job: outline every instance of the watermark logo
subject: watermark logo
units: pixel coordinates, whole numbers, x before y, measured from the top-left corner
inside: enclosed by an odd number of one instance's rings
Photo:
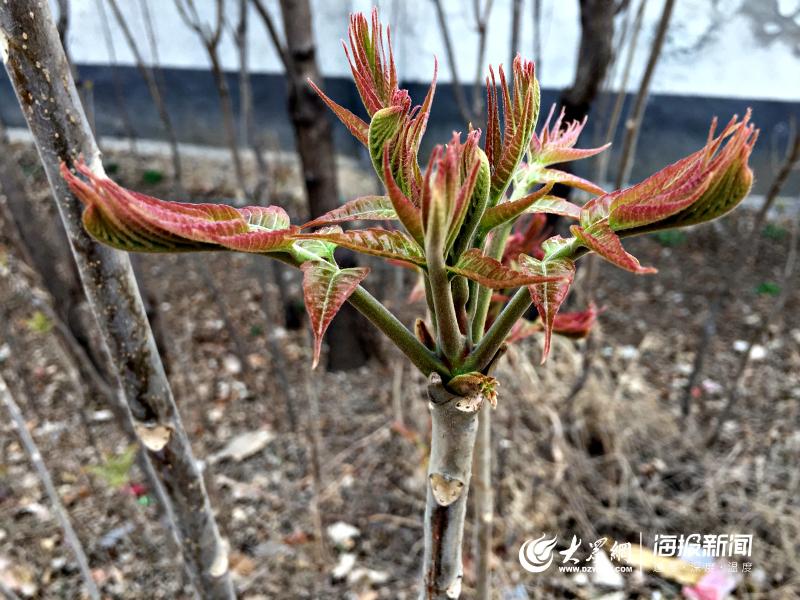
[[[526,571],[533,573],[540,573],[545,571],[551,566],[553,559],[553,550],[558,541],[557,535],[550,539],[546,539],[547,534],[543,534],[542,536],[536,539],[530,539],[524,542],[520,548],[519,553],[519,562]]]
[[[681,559],[694,568],[706,570],[721,559],[749,558],[752,551],[753,536],[749,534],[655,534],[652,550],[645,549],[642,544],[643,534],[640,533],[636,554],[631,542],[622,543],[603,537],[597,540],[585,542],[573,534],[568,545],[565,537],[562,546],[565,550],[554,551],[559,541],[558,535],[548,538],[546,533],[538,538],[525,541],[519,549],[519,562],[526,571],[533,573],[543,573],[556,561],[558,570],[565,573],[594,573],[598,570],[597,561],[603,562],[602,568],[611,568],[620,574],[632,572],[637,558],[641,571],[643,556],[647,553],[654,558]],[[742,566],[744,573],[752,569],[752,562],[743,562]],[[650,570],[659,570],[658,563],[652,564],[652,560],[648,560]],[[739,564],[732,561],[728,566],[735,572]]]

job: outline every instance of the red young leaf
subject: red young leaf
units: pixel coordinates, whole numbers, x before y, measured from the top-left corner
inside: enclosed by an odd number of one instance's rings
[[[500,89],[504,125],[502,135],[500,129],[500,106],[494,72],[490,66],[490,75],[486,82],[487,88],[487,126],[485,152],[491,167],[491,185],[489,197],[490,206],[496,204],[507,188],[526,150],[538,117],[540,98],[539,84],[536,79],[533,62],[525,61],[518,55],[513,61],[513,98],[501,66],[499,70]]]
[[[357,116],[347,109],[338,104],[331,99],[317,86],[308,78],[308,83],[312,88],[339,119],[356,139],[366,147],[368,144],[368,133],[369,125],[362,119]]]
[[[552,128],[548,128],[555,109],[556,104],[552,105],[540,137],[533,133],[530,144],[530,162],[544,166],[577,160],[593,156],[607,149],[610,144],[590,149],[575,149],[574,146],[577,142],[579,136],[586,124],[587,118],[582,121],[573,121],[562,128],[563,119],[565,114],[565,109],[563,108]]]
[[[599,311],[595,304],[591,303],[587,310],[574,312],[560,312],[555,316],[553,324],[553,333],[567,337],[577,339],[587,337],[596,322]],[[540,318],[533,322],[521,318],[514,326],[506,339],[507,343],[513,343],[545,330]]]
[[[371,255],[408,262],[421,266],[425,266],[425,257],[419,245],[409,236],[401,231],[393,231],[376,228],[339,232],[298,233],[293,235],[293,239],[324,240],[349,249]]]
[[[388,149],[384,153],[383,167],[384,171],[384,181],[389,197],[391,203],[397,216],[414,239],[421,245],[424,243],[424,236],[420,208],[413,203],[403,192],[397,184],[391,171],[389,157]]]
[[[576,175],[559,170],[550,168],[540,168],[537,164],[532,164],[527,167],[531,173],[530,177],[537,183],[548,183],[559,184],[580,189],[594,195],[601,195],[606,192],[594,183]]]
[[[498,261],[485,255],[478,249],[474,248],[467,251],[460,257],[456,265],[447,269],[452,272],[477,282],[482,285],[494,289],[500,289],[513,288],[528,285],[558,282],[561,278],[560,274],[546,275],[518,271],[504,265]]]
[[[714,137],[715,121],[711,128],[706,146],[689,156],[663,169],[636,185],[609,195],[609,225],[615,231],[626,230],[628,235],[640,232],[682,226],[707,221],[723,215],[736,206],[748,194],[752,181],[752,172],[747,163],[758,133],[749,122],[749,110],[741,122],[734,117],[719,136]]]
[[[574,338],[582,338],[587,337],[595,323],[600,312],[595,304],[592,302],[586,310],[573,312],[561,312],[556,315],[553,325],[553,329],[554,333],[567,337]]]
[[[541,276],[559,276],[555,282],[545,282],[528,286],[532,301],[536,307],[544,327],[545,337],[541,362],[543,365],[549,355],[551,339],[555,318],[560,307],[568,293],[575,275],[575,265],[571,259],[554,259],[543,261],[521,254],[519,258],[520,267],[524,272]]]
[[[391,201],[387,196],[370,195],[357,198],[303,225],[302,229],[338,223],[365,220],[397,220],[397,215]]]
[[[369,268],[357,268],[339,269],[328,263],[321,261],[307,261],[300,266],[303,272],[303,289],[305,305],[310,319],[314,337],[314,351],[312,368],[316,367],[319,361],[322,339],[330,323],[341,307],[369,272]]]
[[[654,267],[642,267],[637,259],[625,251],[619,238],[611,229],[605,220],[601,220],[586,229],[574,224],[570,229],[574,236],[587,248],[619,267],[637,274],[648,274],[658,272]]]
[[[74,165],[77,172],[84,176],[86,180],[76,177],[62,162],[61,173],[73,192],[87,207],[83,215],[83,223],[89,233],[102,242],[122,250],[146,252],[171,252],[197,250],[217,250],[224,249],[260,253],[287,250],[291,244],[290,236],[295,230],[289,223],[288,215],[280,207],[247,207],[240,209],[221,204],[195,204],[164,201],[123,188],[103,175],[97,175],[80,160]]]

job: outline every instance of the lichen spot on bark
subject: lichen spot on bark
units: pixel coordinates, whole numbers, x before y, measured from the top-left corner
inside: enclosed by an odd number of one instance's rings
[[[222,539],[217,546],[215,558],[209,569],[209,574],[213,577],[217,578],[221,577],[227,573],[229,566],[228,550],[227,543]]]
[[[145,447],[150,451],[157,452],[161,450],[167,445],[171,438],[172,432],[172,428],[164,425],[148,425],[140,422],[135,424],[135,431]]]
[[[443,506],[448,506],[457,500],[463,492],[464,486],[464,482],[458,479],[442,473],[431,473],[429,477],[432,493],[438,505]]]
[[[4,31],[0,28],[0,58],[4,64],[7,63],[9,56],[9,47],[8,40]]]
[[[456,599],[459,598],[461,593],[462,577],[460,574],[448,587],[445,592],[448,598]]]

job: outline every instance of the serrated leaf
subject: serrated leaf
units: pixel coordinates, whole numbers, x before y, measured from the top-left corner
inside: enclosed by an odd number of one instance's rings
[[[553,200],[562,200],[551,196],[546,196],[552,188],[552,184],[549,184],[536,191],[522,198],[516,200],[501,202],[494,206],[486,209],[480,223],[481,230],[488,231],[501,224],[515,219],[522,214],[526,212],[546,212],[529,210],[546,198]],[[579,209],[576,205],[575,209],[579,211]]]
[[[536,183],[546,183],[559,184],[575,188],[580,189],[594,195],[601,195],[606,193],[603,189],[590,181],[568,172],[550,168],[539,169],[536,165],[530,165],[529,170],[528,177]]]
[[[402,127],[407,111],[405,106],[391,106],[379,110],[373,116],[369,126],[368,149],[375,171],[379,174],[383,173],[382,165],[384,152],[388,150],[387,146],[396,138]]]
[[[366,147],[368,144],[368,135],[369,125],[362,119],[357,116],[347,109],[338,104],[331,99],[317,86],[308,78],[308,83],[354,137]]]
[[[525,61],[518,54],[513,63],[513,95],[507,83],[502,66],[499,70],[500,83],[499,90],[502,102],[503,122],[503,130],[501,135],[500,105],[494,71],[490,68],[490,76],[487,80],[487,126],[485,150],[492,172],[489,200],[489,206],[495,205],[506,191],[531,139],[539,111],[540,97],[539,85],[535,75],[533,62]]]
[[[612,230],[631,235],[702,223],[724,215],[741,202],[748,193],[753,181],[753,174],[747,163],[758,134],[749,120],[749,110],[743,120],[732,119],[720,135],[714,137],[715,121],[712,125],[706,146],[654,174],[638,184],[609,195],[609,224]]]
[[[363,220],[397,220],[398,216],[388,196],[369,195],[360,197],[350,201],[301,226],[302,229],[339,223]]]
[[[302,264],[304,300],[311,324],[314,337],[314,348],[312,368],[316,367],[319,361],[322,339],[329,325],[344,303],[354,291],[369,272],[369,268],[361,267],[357,268],[339,269],[328,263],[320,261],[309,261]]]
[[[378,228],[369,228],[369,229],[340,232],[295,233],[292,239],[324,240],[349,249],[371,255],[412,263],[419,266],[425,266],[425,257],[420,247],[410,236],[403,232],[386,230]]]
[[[478,249],[470,249],[462,255],[455,266],[447,267],[450,272],[463,276],[491,289],[503,289],[557,281],[560,276],[545,276],[518,271],[504,265],[497,260],[485,255]]]
[[[574,236],[587,248],[617,266],[637,274],[648,274],[658,272],[654,267],[642,267],[637,259],[625,251],[619,238],[611,229],[606,221],[601,220],[586,229],[574,224],[570,229]]]
[[[551,129],[549,125],[555,109],[555,104],[553,104],[544,125],[540,136],[533,134],[530,145],[530,163],[536,163],[544,167],[553,164],[573,161],[593,156],[607,149],[611,145],[609,144],[596,148],[586,149],[576,149],[574,146],[586,124],[587,117],[580,121],[575,120],[562,127],[565,111],[563,107]]]
[[[551,339],[555,318],[568,293],[574,279],[575,265],[571,259],[553,259],[541,261],[526,255],[520,255],[519,260],[520,267],[523,272],[543,276],[559,276],[558,281],[544,282],[528,286],[532,301],[536,308],[544,326],[544,345],[541,362],[543,365],[549,355]]]
[[[424,244],[424,235],[420,209],[408,198],[397,184],[391,171],[390,164],[389,153],[387,149],[384,153],[383,165],[384,181],[389,196],[388,197],[396,215],[409,233],[420,245]]]

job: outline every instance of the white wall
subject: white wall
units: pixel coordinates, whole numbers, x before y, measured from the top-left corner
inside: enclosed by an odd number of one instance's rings
[[[654,82],[654,92],[714,96],[800,100],[800,0],[678,0],[668,43]],[[431,0],[379,0],[383,20],[391,22],[400,78],[423,82],[430,79],[434,53],[439,57],[441,80],[448,80],[450,75]],[[196,35],[182,23],[172,0],[118,0],[139,40],[146,57],[151,60],[140,4],[147,1],[155,18],[162,66],[204,68],[209,63]],[[543,0],[543,53],[540,78],[545,87],[560,88],[572,81],[579,30],[577,0]],[[371,0],[312,0],[322,71],[328,75],[346,75],[348,71],[339,40],[346,35],[347,15],[352,11],[369,11]],[[97,0],[73,0],[69,41],[72,57],[79,63],[108,64],[110,60]],[[444,0],[459,60],[459,79],[469,81],[475,76],[476,44],[471,0]],[[494,64],[508,61],[511,0],[495,0],[491,21],[487,60]],[[251,65],[254,72],[280,72],[279,62],[257,14],[251,10]],[[649,0],[638,56],[629,88],[637,84],[663,0]],[[134,61],[107,6],[117,63],[131,65]],[[532,1],[524,0],[521,52],[532,55]],[[237,55],[228,30],[221,51],[224,66],[229,69],[237,69]],[[213,0],[195,0],[202,14],[212,21],[215,4]],[[231,26],[235,26],[238,1],[227,0],[227,13]],[[277,0],[264,0],[278,21]]]

